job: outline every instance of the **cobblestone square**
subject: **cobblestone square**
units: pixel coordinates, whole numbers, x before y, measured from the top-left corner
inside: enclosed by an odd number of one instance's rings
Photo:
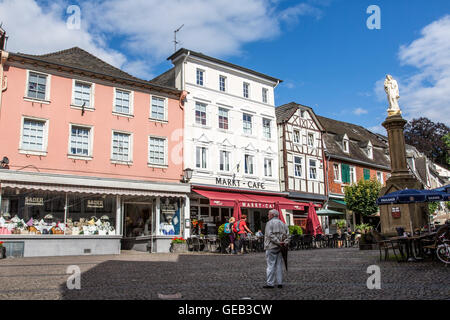
[[[263,253],[242,255],[194,254],[152,254],[136,252],[124,252],[120,255],[112,256],[84,256],[33,258],[11,258],[0,261],[0,299],[159,299],[157,294],[170,295],[180,294],[182,299],[205,300],[240,299],[244,298],[259,299],[310,299],[315,300],[338,299],[450,299],[450,269],[442,264],[435,262],[399,263],[393,261],[379,262],[377,250],[363,251],[352,248],[289,251],[289,268],[284,288],[269,290],[263,288],[265,277],[265,257]],[[381,290],[368,290],[366,283],[368,278],[367,267],[374,264],[381,267]],[[66,283],[69,276],[66,272],[69,265],[78,265],[81,270],[81,290],[68,290]]]

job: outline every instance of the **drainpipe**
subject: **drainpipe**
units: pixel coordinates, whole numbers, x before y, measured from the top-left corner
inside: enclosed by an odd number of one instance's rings
[[[9,55],[9,53],[5,51],[1,50],[0,51],[0,118],[1,116],[2,98],[3,90],[4,92],[7,88],[7,80],[6,76],[4,79],[4,66]]]

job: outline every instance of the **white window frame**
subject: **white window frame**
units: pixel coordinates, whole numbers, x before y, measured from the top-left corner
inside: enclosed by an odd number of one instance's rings
[[[377,171],[377,179],[383,186],[384,182],[383,172],[379,171]]]
[[[242,125],[243,133],[246,135],[253,135],[253,115],[244,112],[242,115]],[[247,121],[245,121],[244,118],[245,115],[250,117],[250,132],[246,132],[246,129],[249,129],[245,127],[245,124],[249,122]]]
[[[314,148],[315,144],[315,135],[312,133],[307,133],[307,143],[308,147]],[[310,144],[311,140],[310,142],[310,138],[312,135],[312,144]]]
[[[249,153],[245,154],[244,155],[244,174],[247,175],[252,176],[256,175],[256,169],[255,160],[255,156],[252,154],[247,154]],[[251,168],[250,167],[245,165],[247,164],[246,160],[251,158],[251,165],[252,173],[250,173],[250,169],[248,173],[247,171],[246,173],[246,167],[249,169]]]
[[[69,158],[78,159],[84,159],[88,160],[92,159],[93,155],[94,127],[89,125],[85,125],[74,123],[69,123],[69,131],[68,152],[68,156]],[[88,155],[82,155],[72,154],[71,151],[71,147],[72,127],[77,127],[89,129],[89,138],[88,143],[89,141],[88,150]]]
[[[228,131],[230,128],[230,114],[229,116],[230,110],[228,109],[223,107],[219,107],[218,110],[218,119],[217,117],[218,123],[218,127],[220,130],[224,130]],[[227,115],[226,117],[227,119],[228,128],[221,128],[220,125],[220,118],[221,116],[220,111],[222,110],[226,111]]]
[[[250,83],[248,82],[243,82],[243,97],[247,99],[251,98],[250,97]],[[246,95],[247,92],[247,97]]]
[[[350,184],[357,183],[357,179],[356,168],[355,166],[349,166],[350,176]]]
[[[168,141],[167,137],[162,136],[150,135],[148,137],[148,146],[147,163],[149,167],[167,167],[168,165]],[[163,164],[159,163],[154,163],[150,162],[150,141],[152,138],[155,139],[159,139],[164,141],[164,162]]]
[[[294,129],[293,132],[293,143],[296,144],[301,144],[301,134],[300,130]],[[296,133],[298,133],[298,139],[296,139]]]
[[[205,70],[204,70],[200,68],[196,68],[196,84],[200,86],[205,86]],[[201,82],[202,82],[200,85],[199,80],[200,80],[199,77],[199,71],[201,74],[201,79],[202,77]]]
[[[132,132],[129,132],[120,130],[112,129],[111,141],[110,158],[112,163],[123,164],[131,164],[133,161],[133,156],[134,142],[133,144],[134,137]],[[117,133],[129,135],[129,150],[128,159],[127,161],[114,159],[113,156],[113,149],[114,151],[113,145],[114,137],[114,133]]]
[[[208,124],[208,106],[206,103],[202,103],[202,102],[197,101],[195,102],[194,115],[194,124],[198,126],[206,127]],[[199,123],[197,121],[197,115],[196,117],[197,107],[199,105],[201,105],[205,107],[205,112],[204,110],[205,116],[205,124]]]
[[[113,106],[112,113],[116,115],[134,116],[134,91],[118,87],[114,87],[113,96]],[[120,112],[115,110],[116,106],[116,101],[117,93],[118,89],[120,91],[129,93],[129,113]]]
[[[309,171],[309,179],[312,180],[318,180],[318,172],[317,168],[318,168],[317,164],[318,160],[314,159],[309,159],[308,163]],[[312,177],[312,169],[315,169],[315,177]],[[313,167],[311,164],[313,161],[315,165]]]
[[[49,104],[50,103],[51,75],[51,74],[36,71],[32,70],[27,70],[26,83],[25,87],[24,100],[31,101],[37,101],[41,103]],[[47,77],[46,86],[45,99],[41,99],[37,98],[29,97],[28,94],[29,81],[30,73],[34,73],[40,75],[46,76]]]
[[[149,118],[151,121],[164,122],[168,122],[168,99],[165,97],[160,96],[156,95],[150,95],[150,109]],[[153,98],[157,99],[161,99],[164,100],[164,119],[153,118],[152,116]]]
[[[94,105],[95,97],[94,99],[95,93],[95,83],[82,80],[74,79],[72,79],[72,90],[71,107],[81,109],[83,105],[76,105],[75,102],[75,86],[77,82],[80,83],[87,85],[90,85],[90,105],[89,107],[85,106],[84,109],[87,110],[91,110],[89,111],[95,110],[95,103]]]
[[[198,170],[208,170],[209,166],[208,155],[209,150],[208,147],[200,145],[199,145],[195,147],[195,168]],[[197,154],[197,149],[199,149],[200,147],[200,167],[197,166],[197,159],[198,161]],[[204,151],[204,159],[203,156],[203,149]],[[205,160],[204,162],[203,164],[203,159]]]
[[[269,91],[268,89],[263,87],[262,90],[262,102],[264,103],[268,103],[268,91]]]
[[[271,158],[264,158],[264,176],[269,178],[273,177],[273,159]],[[270,174],[268,176],[268,168],[270,167]],[[269,163],[270,165],[269,167]]]
[[[299,156],[294,156],[293,160],[294,168],[294,177],[296,177],[301,178],[303,175],[303,158]],[[300,159],[300,163],[298,163],[297,164],[296,159]],[[297,167],[298,165],[300,168],[300,170],[298,172]],[[298,173],[300,174],[297,174]]]
[[[272,139],[272,120],[268,118],[264,118],[263,116],[262,121],[263,133],[263,137],[266,139]],[[265,120],[269,122],[269,126],[267,127],[265,126],[264,125]],[[266,129],[268,128],[268,132],[269,136],[266,136]]]
[[[373,147],[371,143],[369,142],[367,146],[367,148],[366,152],[367,156],[369,159],[373,159]]]
[[[334,163],[333,165],[334,181],[339,182],[343,181],[342,180],[341,175],[342,174],[341,171],[341,165],[337,163]],[[337,177],[336,174],[336,166],[337,168]]]
[[[349,151],[350,145],[349,147],[350,142],[347,136],[345,135],[342,142],[342,147],[344,152],[349,153]]]
[[[222,172],[230,172],[231,170],[231,152],[227,150],[220,150],[219,153],[219,171]],[[222,164],[222,154],[225,153],[227,154],[227,158],[225,157],[223,157],[223,160],[228,160],[228,163],[224,161],[223,166],[224,169],[223,170],[220,168]],[[228,164],[228,171],[226,168],[226,164]]]
[[[219,75],[219,91],[222,92],[227,92],[227,77],[223,75]],[[222,91],[221,83],[221,80],[224,79],[223,83],[224,87]]]
[[[26,154],[45,156],[47,155],[48,141],[49,123],[49,119],[33,117],[31,116],[22,116],[21,123],[20,139],[19,144],[19,153]],[[23,145],[24,122],[26,120],[37,121],[44,122],[43,139],[43,143],[42,150],[35,150],[25,149]]]

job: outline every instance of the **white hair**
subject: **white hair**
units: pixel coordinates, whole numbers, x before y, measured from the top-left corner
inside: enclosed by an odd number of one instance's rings
[[[279,217],[279,212],[277,210],[273,209],[272,208],[269,212],[269,214],[271,214],[275,217]]]

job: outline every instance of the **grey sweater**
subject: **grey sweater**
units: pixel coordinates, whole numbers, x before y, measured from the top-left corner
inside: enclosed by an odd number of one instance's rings
[[[271,220],[267,222],[265,229],[264,247],[266,251],[267,250],[276,249],[280,247],[280,242],[284,242],[287,243],[289,239],[288,240],[289,234],[289,230],[286,224],[282,222],[279,218],[274,217]]]

